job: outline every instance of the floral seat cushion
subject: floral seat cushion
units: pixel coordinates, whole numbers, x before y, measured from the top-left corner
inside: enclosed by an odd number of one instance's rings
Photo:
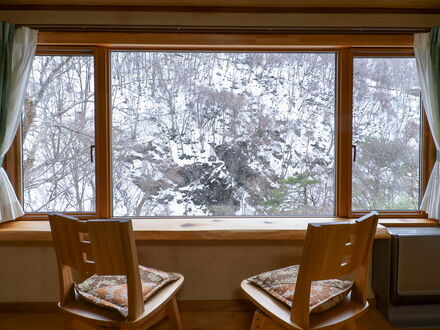
[[[248,280],[260,287],[274,297],[291,307],[297,278],[299,269],[299,264],[267,272],[248,278]],[[353,282],[336,279],[327,280],[312,281],[309,306],[311,314],[325,311],[342,302],[351,289]]]
[[[100,306],[112,308],[117,310],[126,318],[128,314],[128,303],[126,277],[113,275],[97,275],[95,274],[79,284],[75,284],[76,291],[83,299]],[[179,276],[175,273],[164,272],[153,268],[148,268],[143,266],[139,266],[144,302],[161,288],[168,283],[179,279]]]

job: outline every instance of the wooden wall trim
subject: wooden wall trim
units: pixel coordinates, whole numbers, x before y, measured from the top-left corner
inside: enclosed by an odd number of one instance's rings
[[[170,6],[164,5],[94,5],[46,4],[1,4],[0,10],[55,11],[105,11],[128,12],[138,11],[149,12],[203,12],[210,13],[214,12],[233,13],[293,13],[316,14],[426,14],[430,15],[435,14],[440,14],[440,8],[436,7],[432,8],[409,7],[405,8],[378,7],[325,7],[281,6],[222,6],[216,5],[212,6],[200,5],[174,5]]]
[[[88,24],[31,24],[26,26],[37,30],[41,32],[120,32],[143,33],[215,33],[258,34],[352,34],[411,34],[416,33],[429,32],[431,28],[397,27],[328,27],[324,26],[316,27],[285,27],[276,26],[272,27],[262,26],[221,26],[189,25],[180,26],[172,25],[108,25],[96,24],[92,25]]]
[[[90,32],[41,32],[38,36],[38,45],[94,45],[112,47],[135,47],[159,49],[163,48],[170,49],[244,49],[249,50],[256,49],[261,50],[266,48],[271,50],[294,49],[301,47],[305,47],[313,49],[325,48],[360,47],[413,47],[414,34],[381,35],[377,34],[254,34],[190,33],[166,33]]]

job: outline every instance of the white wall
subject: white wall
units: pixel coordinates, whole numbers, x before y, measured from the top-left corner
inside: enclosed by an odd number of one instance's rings
[[[298,263],[302,249],[302,242],[258,241],[196,241],[192,242],[176,241],[177,242],[165,241],[150,243],[139,243],[138,248],[140,263],[149,266],[164,270],[181,272],[185,277],[185,282],[178,298],[182,300],[225,300],[244,299],[239,289],[241,281],[245,278],[261,272]],[[58,300],[58,277],[55,254],[52,246],[0,246],[1,269],[0,274],[0,302],[52,302]]]

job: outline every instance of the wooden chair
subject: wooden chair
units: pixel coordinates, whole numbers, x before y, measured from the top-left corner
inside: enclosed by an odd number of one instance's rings
[[[157,292],[144,303],[138,263],[138,259],[131,220],[95,220],[81,221],[73,217],[60,214],[49,214],[52,235],[58,263],[60,286],[60,297],[59,308],[68,318],[68,324],[66,329],[77,329],[81,330],[96,329],[146,329],[167,316],[171,319],[172,329],[182,330],[182,326],[175,297],[175,295],[182,285],[184,278],[179,273],[179,279],[168,284]],[[128,318],[123,317],[118,311],[94,305],[81,299],[74,288],[72,269],[83,275],[88,276],[93,274],[104,275],[123,275],[127,276],[128,312]]]
[[[256,330],[271,329],[356,329],[355,320],[368,310],[367,291],[369,258],[378,220],[378,213],[372,211],[371,213],[353,222],[347,223],[339,223],[309,224],[307,231],[303,253],[297,280],[291,309],[255,285],[246,280],[241,283],[242,289],[247,296],[259,309],[255,313],[251,329]],[[351,273],[355,276],[352,289],[343,302],[324,312],[313,314],[309,314],[309,304],[311,285],[312,281],[336,278]]]

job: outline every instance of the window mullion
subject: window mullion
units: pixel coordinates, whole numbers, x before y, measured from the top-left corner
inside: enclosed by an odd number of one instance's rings
[[[337,62],[337,97],[336,134],[336,210],[335,215],[339,217],[351,217],[351,206],[352,184],[351,180],[352,172],[352,79],[352,54],[349,48],[345,48],[338,51]]]
[[[109,61],[109,52],[107,48],[103,47],[98,47],[96,54],[96,60],[95,64],[96,68],[96,134],[96,214],[98,218],[110,218],[112,215],[112,202],[111,151],[111,120],[110,97],[110,83],[109,72],[110,68]]]

